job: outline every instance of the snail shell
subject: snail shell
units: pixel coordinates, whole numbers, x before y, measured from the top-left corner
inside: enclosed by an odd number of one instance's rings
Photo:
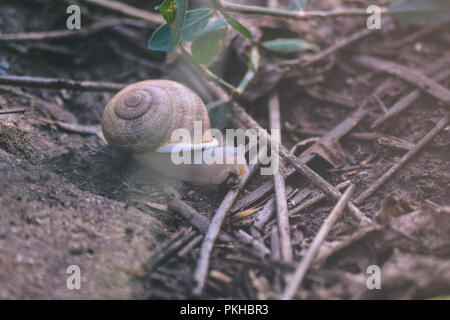
[[[230,155],[238,160],[234,147],[218,147],[219,142],[211,135],[209,118],[208,113],[200,97],[186,87],[176,82],[167,80],[148,80],[132,84],[119,91],[110,101],[104,110],[101,122],[103,134],[108,144],[117,149],[131,153],[136,160],[169,177],[201,185],[222,183],[231,173],[242,177],[248,170],[245,160],[228,164],[210,164],[206,163],[194,164],[174,164],[171,158],[171,151],[181,151],[200,152],[204,154],[211,154],[220,150],[223,155]],[[187,145],[171,139],[175,129],[187,130],[190,135],[191,144]],[[194,131],[196,121],[201,123],[201,138],[198,139]]]
[[[210,127],[210,123],[207,110],[199,96],[186,87],[176,82],[168,80],[146,80],[129,85],[117,93],[106,106],[103,114],[101,123],[104,136],[106,140],[112,147],[135,154],[147,152],[170,153],[175,145],[180,145],[171,141],[171,136],[174,129],[180,128],[187,129],[194,138],[194,121],[201,121],[203,135],[201,141],[192,141],[191,145],[185,147],[193,150],[214,147],[218,145],[218,141],[208,134]]]

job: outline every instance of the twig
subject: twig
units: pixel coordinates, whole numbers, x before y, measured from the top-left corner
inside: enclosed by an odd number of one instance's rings
[[[274,183],[277,214],[278,228],[280,236],[280,242],[282,258],[286,261],[292,261],[293,259],[292,246],[290,236],[290,232],[289,221],[287,212],[288,210],[286,196],[284,174],[284,170],[281,163],[280,163],[278,171],[274,173],[273,179]],[[278,94],[276,92],[271,95],[269,102],[269,110],[270,126],[272,130],[272,138],[279,144],[281,144],[280,121],[280,110]],[[272,150],[272,152],[277,152],[276,150]]]
[[[52,78],[37,77],[25,76],[3,75],[0,78],[0,84],[18,86],[26,86],[43,88],[54,89],[71,89],[75,90],[96,91],[117,91],[122,89],[126,84],[107,82],[83,81],[74,80],[70,79]]]
[[[309,207],[313,205],[326,198],[326,195],[323,193],[321,193],[304,202],[304,203],[297,206],[290,210],[289,211],[289,217],[298,217],[294,215]],[[340,191],[341,190],[346,187],[350,184],[350,181],[345,181],[345,182],[338,184],[335,188]]]
[[[83,1],[116,11],[121,13],[132,17],[137,18],[151,22],[155,24],[161,24],[165,23],[163,17],[157,14],[141,9],[136,8],[118,1],[104,0],[83,0]]]
[[[180,251],[182,247],[192,240],[196,235],[196,231],[186,229],[182,229],[171,237],[159,248],[155,252],[144,265],[146,271],[148,276],[159,266],[165,262]]]
[[[273,16],[280,17],[289,18],[297,20],[303,20],[307,18],[314,17],[328,17],[348,15],[367,16],[367,9],[352,8],[342,9],[338,9],[326,11],[295,11],[269,8],[258,6],[236,4],[225,0],[214,0],[214,3],[216,3],[217,7],[225,9],[226,11],[250,14]],[[388,12],[387,7],[381,7],[381,13],[384,14]]]
[[[373,184],[358,197],[354,202],[359,205],[371,195],[383,184],[391,178],[400,169],[417,154],[443,129],[447,126],[448,122],[448,117],[443,118],[445,119],[440,120],[428,134],[418,142],[414,148],[409,151],[395,164]]]
[[[348,117],[347,117],[340,123],[331,130],[322,136],[319,141],[323,144],[328,144],[331,146],[347,134],[361,121],[366,117],[370,110],[368,103],[363,105],[357,109]],[[263,197],[271,191],[273,187],[273,181],[269,180],[259,187],[237,201],[231,210],[236,211],[245,206],[247,206]],[[310,152],[319,150],[321,144],[316,144],[316,147],[305,150],[299,158],[305,164],[315,158],[315,154]],[[286,179],[287,178],[297,171],[291,167],[286,169],[285,174]]]
[[[250,177],[256,170],[259,167],[255,164],[250,167],[248,172],[242,177],[238,185],[233,189],[228,192],[212,219],[203,241],[197,267],[194,274],[194,280],[197,284],[193,290],[193,295],[201,295],[207,277],[210,260],[210,256],[216,239],[220,231],[224,218],[231,208],[239,193]],[[259,155],[266,151],[265,148],[261,148]]]
[[[270,180],[266,182],[256,189],[249,193],[243,197],[237,200],[233,206],[230,211],[234,213],[239,211],[244,208],[247,207],[256,202],[264,197],[269,194],[269,193],[273,188],[273,179],[270,179]],[[295,169],[290,171],[295,172]]]
[[[346,156],[340,152],[341,148],[338,144],[339,140],[347,134],[359,123],[366,117],[370,110],[370,105],[366,100],[360,107],[353,112],[340,123],[316,142],[303,152],[300,156],[301,159],[311,154],[319,154],[323,158],[332,164],[336,165],[344,161],[340,160]]]
[[[266,203],[263,208],[259,211],[254,223],[253,226],[257,230],[262,230],[266,223],[268,222],[275,210],[275,198],[271,197]]]
[[[202,241],[204,235],[200,234],[199,235],[189,242],[183,249],[179,251],[177,255],[180,257],[182,257],[192,250]]]
[[[271,229],[271,243],[272,259],[277,260],[281,260],[280,243],[278,229],[276,225],[274,225]],[[281,279],[279,270],[275,270],[274,281],[274,288],[275,286],[277,292],[281,291]]]
[[[3,114],[8,114],[23,113],[27,111],[29,111],[29,109],[25,108],[11,108],[9,109],[1,109],[0,111],[0,115]]]
[[[193,208],[181,200],[179,199],[173,199],[169,205],[169,209],[177,214],[187,221],[191,225],[204,235],[206,233],[210,225],[207,219],[204,217]],[[218,236],[221,241],[229,242],[233,241],[232,237],[226,233],[222,231]]]
[[[241,229],[238,229],[234,234],[236,238],[240,241],[245,244],[250,245],[255,249],[257,250],[257,256],[263,257],[271,254],[271,251],[266,247],[262,241],[260,241]]]
[[[351,184],[333,209],[330,214],[322,225],[319,231],[313,241],[306,255],[298,265],[283,294],[281,299],[286,300],[292,299],[294,295],[301,283],[313,260],[319,249],[335,222],[339,219],[342,214],[344,209],[348,204],[350,198],[355,188],[353,184]]]
[[[431,33],[434,33],[445,26],[445,25],[449,24],[450,21],[443,21],[443,22],[436,24],[432,24],[423,28],[416,32],[411,34],[404,38],[399,41],[397,41],[391,46],[394,48],[403,48],[410,43],[413,42],[417,41],[427,35]]]
[[[378,127],[382,124],[396,115],[397,115],[409,107],[413,103],[421,97],[422,93],[420,90],[416,89],[407,95],[402,98],[396,103],[383,115],[374,122],[371,127],[373,129]],[[444,80],[450,76],[450,68],[432,77],[434,81],[440,82]]]
[[[24,33],[6,34],[0,34],[0,42],[9,42],[32,41],[52,40],[57,39],[68,38],[85,37],[102,31],[109,28],[121,25],[127,25],[143,27],[149,24],[138,20],[123,18],[121,19],[111,19],[104,21],[95,23],[89,26],[83,28],[79,30],[60,30],[37,32]]]
[[[300,174],[304,176],[313,184],[324,192],[325,194],[333,199],[338,200],[343,195],[338,191],[324,179],[300,160],[281,144],[279,146],[280,156],[291,164]],[[259,131],[261,135],[265,137],[269,143],[276,143],[271,136],[267,134],[255,120],[240,106],[236,103],[233,103],[233,109],[234,116],[240,119],[240,121],[248,127]],[[363,224],[371,222],[353,203],[349,202],[348,208],[354,217]]]
[[[173,211],[178,214],[183,218],[196,229],[203,234],[207,233],[208,229],[210,225],[206,218],[204,217],[193,208],[181,200],[179,199],[175,199],[169,204],[169,208]],[[242,230],[237,230],[234,235],[240,242],[247,245],[251,245],[255,250],[255,256],[263,257],[270,254],[270,250],[260,241],[259,241],[244,231]],[[225,242],[234,242],[233,237],[224,231],[219,232],[218,239]]]
[[[447,104],[450,104],[450,91],[447,89],[421,73],[411,68],[403,66],[399,64],[369,56],[357,56],[352,60],[361,65],[373,69],[385,72],[389,74],[394,75],[402,79],[415,85],[424,91]]]
[[[282,66],[297,66],[300,68],[304,68],[316,63],[330,56],[340,50],[362,39],[375,32],[375,30],[365,28],[360,30],[345,38],[338,41],[326,49],[317,53],[311,57],[306,60],[302,58],[286,60],[281,63]]]

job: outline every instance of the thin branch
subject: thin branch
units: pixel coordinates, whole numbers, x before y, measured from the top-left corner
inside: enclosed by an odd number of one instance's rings
[[[241,106],[234,101],[232,111],[234,113],[234,117],[240,121],[244,125],[248,128],[251,128],[259,131],[262,137],[271,144],[275,143],[279,149],[280,155],[283,159],[289,162],[300,174],[304,176],[312,183],[324,192],[328,196],[336,200],[341,198],[341,194],[335,188],[298,158],[282,145],[277,143]],[[350,202],[348,207],[353,216],[359,221],[364,224],[365,224],[371,221],[351,202]],[[205,66],[202,70],[208,70]],[[309,160],[302,160],[306,162]],[[207,77],[208,75],[204,72]]]
[[[286,195],[284,175],[284,170],[281,163],[280,163],[278,171],[274,173],[273,179],[274,183],[277,214],[278,227],[280,238],[281,251],[283,260],[292,262],[293,258],[292,246],[290,236],[290,231]],[[280,115],[280,110],[278,94],[276,92],[271,95],[269,102],[269,116],[271,129],[276,129],[272,131],[272,137],[279,145],[281,142],[281,135],[280,128],[281,124]],[[272,150],[272,152],[276,152],[276,150]]]
[[[214,0],[218,8],[221,8],[227,11],[240,13],[262,15],[289,18],[297,20],[303,20],[307,18],[318,17],[328,17],[348,15],[367,16],[368,14],[366,8],[362,9],[356,8],[338,9],[326,11],[296,11],[279,9],[269,8],[258,6],[236,4],[225,0]],[[381,14],[384,14],[388,12],[387,7],[381,7]]]
[[[104,21],[95,23],[89,26],[83,28],[79,30],[60,30],[24,33],[6,34],[0,34],[0,42],[9,42],[32,41],[52,40],[56,39],[69,38],[85,37],[102,31],[109,28],[121,25],[127,25],[143,27],[148,27],[148,23],[138,20],[123,18],[121,19],[111,19]]]
[[[25,76],[6,75],[2,75],[0,78],[0,84],[6,85],[35,87],[53,89],[69,89],[89,91],[116,91],[120,90],[126,86],[126,84],[107,82],[83,81],[74,80],[70,79],[37,77]]]
[[[166,23],[162,16],[142,9],[136,8],[132,6],[122,3],[118,1],[104,0],[82,0],[85,2],[89,3],[116,11],[128,16],[144,20],[151,22],[155,24],[161,24]]]
[[[350,198],[355,188],[353,184],[351,184],[331,212],[321,227],[313,241],[306,255],[298,265],[283,294],[281,299],[286,300],[292,299],[301,283],[313,260],[319,249],[332,227],[342,214],[344,209],[348,204]]]
[[[308,200],[301,204],[289,210],[289,217],[299,217],[294,214],[296,214],[326,198],[326,195],[323,193],[321,193],[317,195]],[[340,191],[341,190],[346,187],[350,184],[350,181],[345,181],[345,182],[338,184],[335,188]]]
[[[175,255],[188,243],[196,236],[196,232],[191,229],[181,229],[160,246],[144,265],[144,267],[147,273],[147,277],[158,267]]]
[[[342,195],[335,188],[298,158],[282,145],[280,143],[279,148],[280,156],[291,164],[301,175],[305,177],[314,185],[320,189],[329,197],[335,200],[340,199]],[[233,112],[235,117],[239,118],[241,122],[249,128],[252,128],[260,132],[261,135],[271,144],[276,143],[270,135],[265,132],[262,128],[241,106],[236,103],[233,103]],[[354,217],[363,224],[371,222],[352,202],[349,202],[348,208]]]
[[[415,147],[408,152],[395,164],[373,184],[360,195],[354,202],[358,205],[362,203],[370,196],[383,184],[387,181],[393,176],[416,155],[442,130],[448,125],[448,117],[443,118],[445,119],[440,120],[428,134],[417,143]]]
[[[29,111],[29,109],[25,108],[11,108],[9,109],[1,109],[0,111],[0,115],[5,114],[12,114],[23,113],[27,111]]]
[[[358,56],[353,59],[357,64],[376,70],[385,72],[389,74],[394,75],[402,79],[415,85],[424,91],[438,99],[450,105],[450,91],[423,74],[409,67],[402,66],[402,65],[381,59],[369,56]]]
[[[422,92],[418,88],[402,98],[396,103],[384,114],[373,123],[371,127],[373,129],[378,127],[382,124],[396,115],[407,109],[410,105],[416,101],[422,96]],[[448,69],[432,77],[433,80],[439,82],[443,81],[450,76],[450,69]]]
[[[174,199],[169,206],[171,210],[179,215],[184,219],[192,226],[197,229],[201,234],[206,234],[210,225],[209,221],[199,213],[193,208],[181,200],[179,199]],[[234,233],[235,238],[239,240],[242,244],[250,245],[255,249],[254,256],[262,257],[270,254],[270,250],[260,241],[259,241],[244,231],[240,229]],[[232,236],[227,233],[223,231],[219,231],[218,239],[225,242],[234,242],[235,240]]]
[[[251,166],[247,172],[241,178],[240,182],[235,188],[230,190],[227,194],[213,217],[203,240],[197,267],[194,274],[194,281],[197,282],[192,294],[199,295],[202,293],[208,272],[210,257],[216,239],[219,234],[223,221],[225,217],[231,208],[240,191],[245,185],[253,173],[257,170],[258,166],[256,164]],[[261,148],[258,158],[267,150],[265,148]]]
[[[368,29],[364,28],[364,29],[358,31],[347,37],[337,41],[337,42],[324,50],[319,52],[315,54],[311,57],[306,60],[304,58],[300,58],[288,60],[285,60],[279,65],[284,66],[298,66],[299,68],[303,68],[307,67],[324,59],[330,56],[340,50],[368,36],[376,31],[376,29]]]

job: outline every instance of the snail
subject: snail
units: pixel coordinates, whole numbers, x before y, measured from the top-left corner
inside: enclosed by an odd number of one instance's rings
[[[102,116],[101,125],[104,136],[109,145],[123,152],[130,154],[139,162],[166,176],[189,182],[196,185],[221,184],[231,174],[241,177],[248,171],[244,156],[239,156],[236,148],[228,146],[219,146],[219,142],[211,133],[208,112],[200,97],[190,89],[179,83],[168,80],[146,80],[129,85],[117,93],[106,106]],[[179,163],[173,160],[181,153],[191,159],[200,155],[200,161]],[[226,161],[217,161],[213,163],[205,160],[213,158]],[[202,132],[199,136],[198,129]]]

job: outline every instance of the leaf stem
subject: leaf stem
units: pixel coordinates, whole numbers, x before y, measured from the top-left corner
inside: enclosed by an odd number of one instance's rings
[[[223,88],[230,93],[239,95],[242,93],[237,88],[220,78],[209,70],[206,66],[198,64],[188,51],[186,49],[181,43],[179,47],[184,55],[192,65],[196,68],[208,79],[214,82]]]

